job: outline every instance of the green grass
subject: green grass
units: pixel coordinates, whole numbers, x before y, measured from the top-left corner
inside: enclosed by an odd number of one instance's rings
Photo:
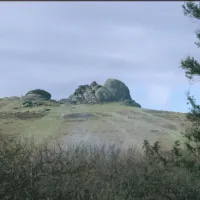
[[[81,105],[77,106],[75,111],[72,111],[72,106],[66,105],[51,104],[47,102],[45,105],[31,108],[24,108],[19,100],[8,100],[0,99],[0,106],[1,110],[0,115],[0,132],[14,135],[18,134],[24,137],[29,138],[33,136],[38,143],[42,143],[44,139],[48,139],[60,138],[62,141],[62,138],[69,134],[75,134],[83,133],[84,137],[84,130],[87,129],[87,134],[98,136],[99,134],[110,135],[111,138],[116,137],[116,140],[122,140],[123,136],[127,140],[131,140],[136,144],[141,145],[145,137],[152,142],[158,140],[163,143],[163,148],[169,149],[175,140],[182,138],[180,132],[185,131],[185,126],[181,126],[181,119],[185,118],[184,113],[177,113],[162,111],[157,111],[123,106],[116,103],[112,103],[99,105]],[[90,113],[97,117],[85,119],[74,118],[61,120],[61,115],[69,115],[74,113]]]

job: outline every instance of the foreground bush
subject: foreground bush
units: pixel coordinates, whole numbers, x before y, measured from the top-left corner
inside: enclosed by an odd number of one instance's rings
[[[89,148],[84,145],[77,147],[71,147],[65,152],[58,143],[57,148],[50,149],[47,144],[40,147],[36,147],[33,141],[22,142],[18,139],[6,136],[1,136],[0,145],[0,199],[3,200],[41,200],[52,200],[56,199],[79,200],[163,200],[177,200],[192,199],[190,200],[200,199],[200,192],[199,188],[200,182],[197,171],[193,172],[185,168],[174,164],[168,159],[172,163],[163,162],[163,158],[155,161],[156,157],[152,153],[156,148],[152,150],[147,142],[146,146],[146,150],[144,156],[135,150],[131,149],[124,153],[118,149],[112,147],[106,152],[104,148]]]

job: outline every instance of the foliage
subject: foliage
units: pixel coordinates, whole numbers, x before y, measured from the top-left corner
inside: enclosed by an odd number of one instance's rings
[[[200,63],[193,57],[188,56],[186,59],[181,61],[181,65],[180,67],[185,70],[186,77],[190,78],[188,79],[193,79],[195,75],[196,76],[199,76],[200,74]],[[188,2],[187,2],[182,6],[183,8],[184,14],[195,20],[200,20],[200,7],[196,2],[190,1]],[[200,37],[200,30],[197,30],[196,33],[197,38],[197,42],[194,43],[199,47]]]
[[[35,200],[41,199],[46,200],[62,200],[66,199],[71,200],[77,199],[84,200],[130,200],[134,199],[139,200],[151,200],[156,199],[169,200],[189,200],[187,199],[198,200],[200,197],[200,192],[199,187],[200,181],[197,174],[183,168],[175,166],[171,166],[167,163],[158,160],[162,154],[158,153],[160,148],[159,143],[155,143],[152,148],[146,141],[148,156],[144,157],[134,149],[130,149],[126,152],[123,152],[118,149],[111,146],[106,151],[104,148],[94,147],[93,148],[84,144],[77,146],[71,146],[68,150],[64,150],[58,142],[54,149],[48,147],[47,143],[39,147],[34,144],[34,140],[21,142],[18,138],[14,138],[2,135],[0,142],[0,200],[16,200],[20,199]]]
[[[187,115],[187,119],[192,122],[193,125],[191,129],[187,130],[185,136],[187,140],[187,142],[185,143],[187,150],[195,155],[200,153],[200,146],[199,148],[200,140],[200,112],[200,105],[197,105],[195,100],[193,96],[191,96],[188,92],[187,97],[188,101],[191,106],[191,110]],[[181,65],[180,67],[185,70],[186,77],[190,80],[194,80],[195,77],[199,77],[200,75],[200,63],[192,57],[187,57],[186,59],[181,61]],[[198,3],[191,1],[192,2],[187,2],[182,6],[185,15],[190,17],[195,20],[200,20],[200,7]],[[198,41],[194,44],[196,44],[198,48],[200,43],[200,34],[198,29],[196,36]]]

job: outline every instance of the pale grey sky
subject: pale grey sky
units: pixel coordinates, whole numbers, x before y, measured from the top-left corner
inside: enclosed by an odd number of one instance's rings
[[[188,88],[188,82],[184,75],[183,70],[179,69],[180,60],[188,55],[198,56],[198,50],[194,44],[195,38],[194,32],[197,27],[196,23],[184,16],[181,6],[184,2],[0,2],[0,97],[7,96],[20,96],[25,94],[28,90],[39,88],[49,91],[54,99],[67,98],[79,84],[88,84],[94,80],[101,84],[103,84],[107,78],[115,78],[124,82],[130,89],[132,98],[138,102],[144,107],[155,109],[159,109],[179,111],[187,111],[186,98],[185,93]],[[193,91],[199,90],[197,86]]]

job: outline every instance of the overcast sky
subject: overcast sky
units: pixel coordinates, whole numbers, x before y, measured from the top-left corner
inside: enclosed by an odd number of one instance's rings
[[[121,80],[129,87],[132,98],[146,108],[179,111],[184,112],[189,110],[186,104],[186,93],[189,87],[188,81],[184,75],[184,71],[179,68],[180,60],[188,55],[197,56],[199,52],[194,43],[196,38],[194,32],[197,27],[196,23],[184,15],[181,6],[184,2],[0,2],[0,97],[9,96],[20,96],[25,94],[29,90],[38,88],[47,90],[51,93],[53,99],[67,98],[79,85],[90,84],[94,79],[97,83],[102,84],[109,78],[115,78]],[[197,84],[192,90],[196,97],[200,99],[199,89]]]

